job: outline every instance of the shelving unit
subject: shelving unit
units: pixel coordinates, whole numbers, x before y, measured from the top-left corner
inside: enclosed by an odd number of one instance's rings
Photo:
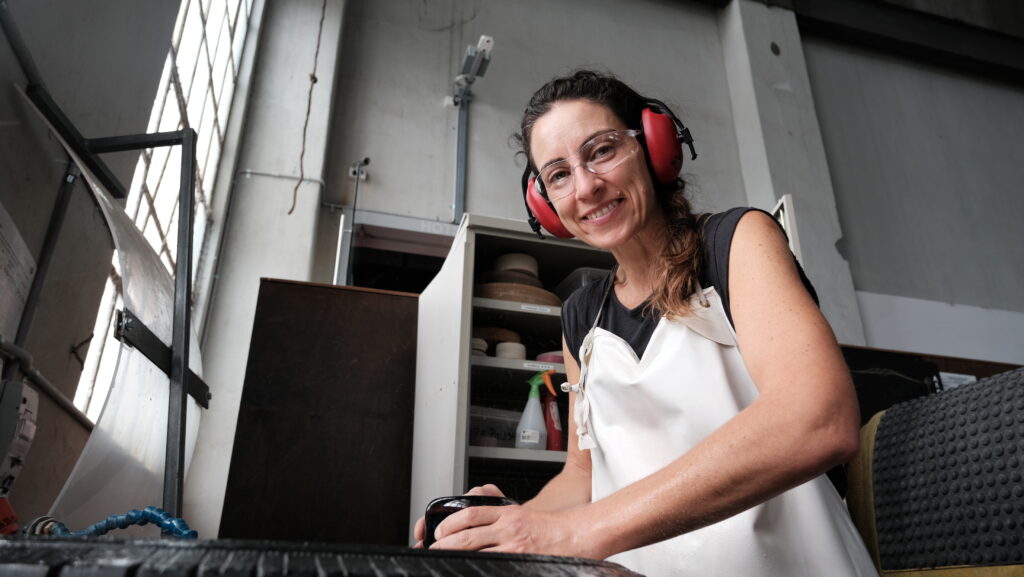
[[[507,370],[517,370],[533,372],[553,370],[560,374],[564,374],[565,369],[564,364],[558,363],[551,363],[539,361],[522,360],[483,356],[473,356],[470,361],[472,366],[484,369]]]
[[[470,457],[496,459],[515,461],[564,463],[566,459],[566,451],[546,451],[498,447],[490,447],[468,446],[468,454]]]
[[[530,450],[501,446],[477,446],[470,443],[470,405],[520,413],[528,396],[527,380],[538,371],[554,369],[556,386],[565,380],[565,365],[532,360],[544,352],[561,351],[561,308],[557,306],[479,297],[473,292],[500,255],[516,252],[531,254],[538,262],[538,277],[549,292],[571,273],[581,267],[609,269],[613,263],[611,255],[574,240],[540,239],[522,222],[466,214],[455,237],[449,254],[437,276],[420,296],[417,347],[417,370],[410,523],[420,517],[427,502],[435,497],[461,494],[473,486],[494,482],[508,495],[521,500],[531,498],[564,464],[566,452]],[[499,327],[517,332],[528,352],[526,361],[470,354],[473,327]],[[568,396],[559,391],[558,398],[563,431],[569,431]]]

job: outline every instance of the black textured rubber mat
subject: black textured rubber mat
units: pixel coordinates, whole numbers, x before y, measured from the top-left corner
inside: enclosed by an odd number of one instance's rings
[[[971,565],[1024,564],[1024,401],[1024,369],[1018,369],[943,392],[893,406],[883,415],[877,430],[872,468],[880,562],[883,570]]]
[[[638,575],[614,563],[565,557],[425,550],[388,546],[351,546],[311,543],[220,540],[120,540],[105,538],[81,539],[19,536],[0,539],[0,575],[7,577],[282,577],[439,577],[450,576],[483,577],[541,576],[552,577],[634,577]]]

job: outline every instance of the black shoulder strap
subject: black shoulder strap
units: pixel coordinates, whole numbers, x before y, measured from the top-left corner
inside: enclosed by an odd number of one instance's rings
[[[703,286],[714,286],[722,302],[724,311],[730,323],[734,325],[731,313],[728,278],[731,243],[739,220],[748,212],[761,209],[746,207],[737,207],[727,211],[706,216],[699,221],[704,223],[703,230],[703,239],[705,250],[705,259],[701,279]],[[820,302],[816,292],[798,261],[793,257],[802,282],[816,304]]]
[[[754,209],[743,207],[737,207],[724,212],[713,214],[702,220],[704,224],[703,228],[704,254],[703,280],[706,286],[714,286],[721,300],[729,323],[733,324],[730,305],[728,284],[729,254],[733,235],[739,220],[747,212]]]

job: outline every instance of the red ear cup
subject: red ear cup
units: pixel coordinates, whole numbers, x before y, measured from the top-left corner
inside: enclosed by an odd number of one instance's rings
[[[659,184],[669,184],[677,178],[683,164],[682,145],[677,136],[677,127],[669,115],[656,112],[646,107],[642,112],[642,127],[650,162]]]
[[[535,182],[536,177],[530,177],[525,197],[528,208],[533,214],[541,225],[550,233],[554,236],[561,238],[573,238],[574,235],[567,230],[564,226],[553,208],[537,189]]]

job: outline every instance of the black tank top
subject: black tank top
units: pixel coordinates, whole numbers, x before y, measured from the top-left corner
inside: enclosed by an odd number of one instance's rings
[[[697,220],[703,231],[704,257],[699,273],[701,288],[715,287],[729,321],[732,325],[728,286],[729,254],[733,236],[740,218],[749,211],[758,209],[746,207],[737,207],[724,212],[711,215],[703,215]],[[626,308],[616,297],[614,291],[610,291],[607,307],[601,317],[598,326],[620,337],[631,346],[638,358],[641,358],[661,317],[660,313],[645,309],[646,302],[633,309]],[[595,281],[577,290],[566,300],[561,309],[563,333],[571,355],[579,365],[578,351],[600,308],[605,289],[611,280],[610,275],[601,280]],[[847,490],[846,465],[837,465],[826,474],[841,496],[845,497]],[[798,272],[802,281],[815,303],[820,303],[817,294],[799,263],[794,257]]]
[[[737,207],[724,212],[703,216],[697,220],[703,231],[704,252],[699,281],[702,288],[714,287],[720,297],[728,319],[732,324],[731,309],[729,303],[728,276],[729,253],[733,236],[738,222],[746,213],[757,209],[746,207]],[[598,326],[620,337],[631,346],[638,358],[642,357],[648,343],[661,317],[660,313],[649,309],[646,301],[632,309],[624,307],[611,290],[607,305]],[[578,289],[566,300],[561,309],[563,333],[572,356],[579,364],[578,351],[601,306],[601,301],[611,277],[605,277]],[[800,278],[817,304],[818,299],[815,291],[797,262]]]

